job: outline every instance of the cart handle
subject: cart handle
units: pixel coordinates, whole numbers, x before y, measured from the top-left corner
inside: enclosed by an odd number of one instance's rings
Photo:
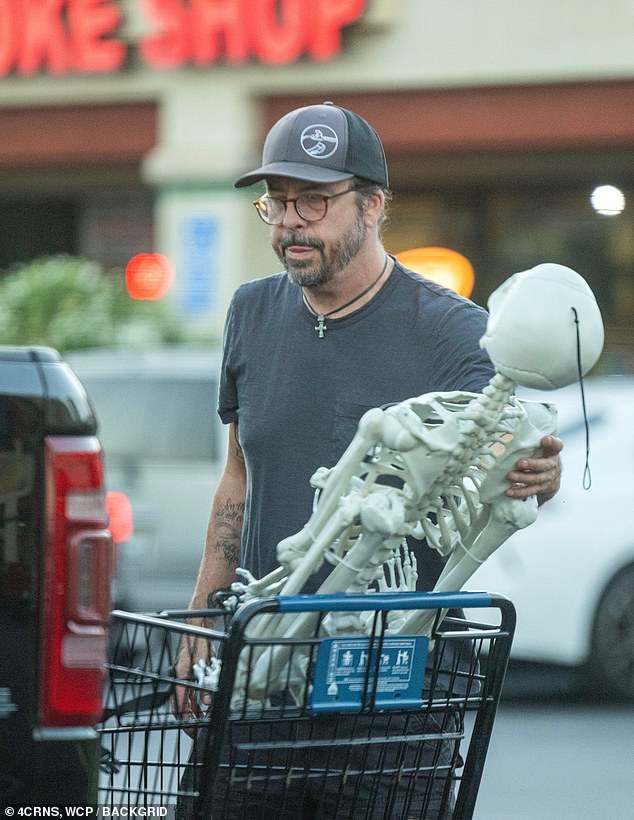
[[[273,604],[273,610],[282,613],[337,611],[369,611],[427,609],[485,608],[499,605],[507,599],[500,595],[483,592],[409,592],[387,593],[352,593],[279,596],[270,599]]]

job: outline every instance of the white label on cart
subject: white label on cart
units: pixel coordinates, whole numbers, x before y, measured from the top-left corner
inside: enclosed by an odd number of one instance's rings
[[[311,705],[313,711],[359,711],[364,707],[380,709],[418,708],[422,703],[422,694],[429,639],[425,636],[388,636],[381,642],[367,638],[326,638],[320,643],[315,664]]]

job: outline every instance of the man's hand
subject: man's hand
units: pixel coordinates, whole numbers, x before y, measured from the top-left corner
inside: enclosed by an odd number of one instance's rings
[[[196,638],[190,634],[182,637],[175,669],[175,677],[180,680],[196,682],[193,670],[193,664],[200,660],[208,661],[210,651],[209,642],[203,638]],[[197,689],[185,684],[176,687],[173,699],[173,712],[176,717],[185,721],[194,721],[200,719],[203,714],[200,699],[200,693]],[[193,735],[196,729],[194,724],[190,730],[185,727],[183,728],[188,734]]]
[[[559,438],[552,436],[546,436],[541,440],[542,452],[540,457],[519,459],[514,469],[507,474],[507,478],[511,485],[506,491],[506,496],[517,499],[524,499],[536,494],[540,505],[554,496],[560,487],[561,471],[561,460],[559,455],[563,448],[563,443]]]

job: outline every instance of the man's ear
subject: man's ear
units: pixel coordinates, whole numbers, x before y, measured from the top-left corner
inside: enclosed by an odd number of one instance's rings
[[[364,224],[368,227],[378,224],[380,218],[385,206],[385,197],[382,190],[377,189],[365,195],[364,204]]]

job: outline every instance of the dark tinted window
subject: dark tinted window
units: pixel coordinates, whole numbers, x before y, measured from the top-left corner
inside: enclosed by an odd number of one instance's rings
[[[0,396],[0,605],[21,603],[25,601],[31,585],[31,573],[36,545],[36,533],[39,526],[39,519],[37,462],[35,450],[39,432],[37,407],[28,400]]]
[[[56,200],[44,202],[13,202],[0,204],[0,268],[6,268],[15,263],[26,263],[40,256],[46,256],[61,253],[73,254],[77,252],[76,238],[76,208],[74,202]]]

